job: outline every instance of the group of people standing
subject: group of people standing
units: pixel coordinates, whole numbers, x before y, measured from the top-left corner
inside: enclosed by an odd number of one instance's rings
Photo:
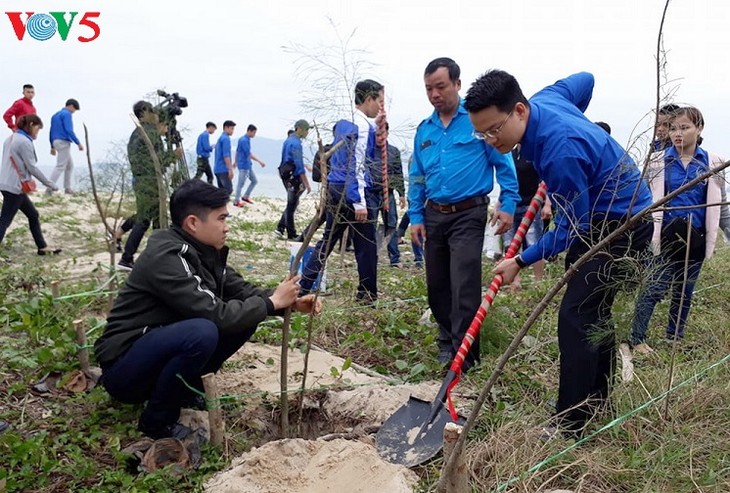
[[[27,217],[30,231],[36,245],[38,255],[55,254],[61,253],[61,248],[48,246],[42,232],[39,215],[29,195],[37,187],[34,178],[46,186],[46,194],[50,195],[59,189],[56,183],[61,175],[64,174],[64,192],[69,195],[73,195],[73,160],[71,154],[71,145],[76,144],[80,152],[85,149],[74,132],[72,115],[80,109],[79,101],[72,98],[68,99],[63,107],[51,116],[49,137],[52,156],[56,156],[56,165],[49,180],[38,167],[38,159],[34,143],[44,126],[41,118],[37,115],[33,100],[35,96],[35,88],[30,84],[25,84],[22,89],[24,96],[15,101],[3,114],[3,119],[12,133],[4,142],[0,170],[0,190],[3,196],[3,203],[0,212],[0,244],[18,211]]]

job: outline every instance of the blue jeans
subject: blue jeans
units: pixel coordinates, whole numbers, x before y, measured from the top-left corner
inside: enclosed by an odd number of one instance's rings
[[[192,318],[168,325],[148,329],[114,364],[103,368],[102,384],[113,398],[125,403],[139,403],[149,401],[139,421],[151,427],[160,427],[174,424],[179,417],[181,405],[191,393],[177,375],[182,377],[189,385],[202,391],[201,375],[214,372],[254,334],[255,328],[234,333],[220,333],[214,322],[201,318]]]
[[[690,258],[688,264],[687,282],[684,284],[684,261],[668,260],[659,256],[648,262],[647,272],[649,277],[646,288],[641,294],[636,304],[635,314],[632,326],[631,342],[633,346],[645,342],[648,326],[655,307],[671,288],[671,299],[669,317],[666,332],[666,337],[674,339],[675,335],[680,339],[684,338],[684,333],[693,295],[694,288],[704,261]]]
[[[234,203],[239,201],[241,197],[241,191],[247,179],[249,179],[250,183],[243,196],[245,198],[249,198],[254,188],[258,183],[257,178],[252,168],[248,169],[239,169]]]
[[[539,215],[535,217],[528,230],[521,246],[523,250],[536,243],[543,236],[543,222]],[[515,212],[513,225],[508,231],[502,234],[502,240],[504,251],[506,252],[520,225],[522,220],[528,209],[528,206],[518,206]]]
[[[397,234],[398,238],[401,238],[405,236],[406,229],[407,229],[410,223],[409,214],[407,210],[403,215],[400,223],[398,227]],[[414,255],[414,262],[418,265],[422,265],[423,261],[423,247],[419,245],[411,240],[411,244]]]
[[[365,190],[367,209],[367,221],[362,222],[356,221],[354,208],[343,199],[344,187],[336,185],[329,185],[326,225],[322,238],[317,244],[315,250],[304,267],[300,283],[301,289],[299,294],[304,295],[310,292],[322,269],[324,263],[347,228],[351,228],[358,270],[359,280],[356,298],[362,300],[373,301],[377,300],[377,254],[375,224],[377,213],[378,200],[369,189]]]
[[[215,173],[217,181],[218,187],[226,190],[230,196],[233,191],[232,181],[229,177],[228,171],[223,173]]]

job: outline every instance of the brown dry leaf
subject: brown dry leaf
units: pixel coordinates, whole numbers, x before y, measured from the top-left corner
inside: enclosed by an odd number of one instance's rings
[[[146,472],[151,472],[155,470],[163,468],[169,465],[173,465],[170,473],[179,476],[183,475],[186,469],[190,469],[190,457],[186,448],[180,440],[172,438],[163,438],[165,439],[156,440],[144,455],[140,467]]]
[[[86,391],[88,387],[89,381],[83,371],[79,370],[75,370],[69,375],[68,380],[64,386],[65,389],[71,392],[76,393],[81,393]]]

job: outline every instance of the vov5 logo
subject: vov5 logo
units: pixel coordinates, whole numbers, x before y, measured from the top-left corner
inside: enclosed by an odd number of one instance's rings
[[[57,32],[63,42],[67,40],[71,29],[79,12],[58,12],[44,13],[25,12],[25,23],[22,18],[22,12],[5,12],[19,41],[23,41],[26,34],[36,40],[43,41],[51,39]],[[77,24],[88,32],[89,36],[77,36],[78,41],[84,43],[94,41],[100,34],[100,28],[95,20],[100,16],[100,12],[85,12]],[[75,28],[75,32],[79,29]]]

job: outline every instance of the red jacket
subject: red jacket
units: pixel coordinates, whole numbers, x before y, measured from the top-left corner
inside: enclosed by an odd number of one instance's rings
[[[16,126],[17,121],[21,116],[29,114],[36,114],[36,109],[30,99],[23,97],[14,102],[10,108],[4,113],[3,118],[11,130],[15,131],[17,127]]]

